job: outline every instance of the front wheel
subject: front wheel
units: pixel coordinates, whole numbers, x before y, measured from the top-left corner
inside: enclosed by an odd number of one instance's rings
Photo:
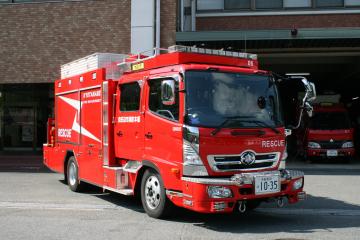
[[[161,218],[167,216],[170,211],[171,202],[167,199],[163,182],[159,173],[151,169],[147,169],[144,173],[141,184],[141,199],[143,207],[146,212],[150,217],[157,218]]]

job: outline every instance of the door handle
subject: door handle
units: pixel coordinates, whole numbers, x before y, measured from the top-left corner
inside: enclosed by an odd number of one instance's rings
[[[123,135],[122,131],[118,131],[116,134],[118,135],[116,136],[122,137],[120,136],[124,136]]]
[[[94,144],[88,144],[88,147],[94,147]]]
[[[152,136],[151,132],[149,132],[145,134],[145,137],[149,139],[152,139],[153,136]]]

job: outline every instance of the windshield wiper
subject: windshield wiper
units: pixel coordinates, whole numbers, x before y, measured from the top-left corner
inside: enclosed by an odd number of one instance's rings
[[[277,134],[280,134],[280,131],[274,127],[273,127],[266,123],[262,121],[256,120],[241,120],[244,122],[253,123],[261,127],[269,128],[274,132]]]
[[[226,126],[229,122],[239,120],[242,122],[253,123],[261,127],[269,128],[274,132],[279,135],[280,131],[276,129],[276,128],[269,125],[264,122],[258,120],[248,119],[246,118],[251,118],[251,116],[230,116],[232,117],[228,117],[217,127],[211,133],[212,136],[216,135],[220,130]]]
[[[226,117],[226,118],[219,126],[214,129],[211,133],[212,136],[216,135],[216,134],[230,122],[232,121],[241,120],[245,118],[252,118],[249,116],[229,116],[231,117]]]

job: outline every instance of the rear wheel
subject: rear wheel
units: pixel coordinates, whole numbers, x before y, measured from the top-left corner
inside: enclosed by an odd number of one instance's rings
[[[81,189],[80,183],[78,175],[78,167],[76,161],[74,156],[70,157],[67,166],[67,182],[69,186],[70,189],[75,192],[79,192]]]
[[[170,212],[171,202],[167,199],[163,182],[159,173],[151,169],[147,169],[144,173],[141,184],[141,199],[143,207],[146,212],[150,217],[157,218],[162,218],[166,216]]]

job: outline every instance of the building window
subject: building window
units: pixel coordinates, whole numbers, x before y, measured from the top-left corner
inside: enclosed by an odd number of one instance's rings
[[[197,10],[223,10],[224,8],[224,0],[197,0]]]
[[[256,0],[255,3],[255,7],[258,9],[273,9],[282,8],[283,6],[283,0],[270,0],[272,1],[266,0]]]
[[[251,0],[225,0],[224,3],[225,4],[224,7],[225,10],[240,9],[250,9],[251,7]]]
[[[343,7],[344,5],[344,0],[316,0],[316,7]]]
[[[304,8],[311,7],[312,3],[311,5],[311,0],[284,0],[284,8]]]
[[[137,111],[139,110],[140,102],[140,97],[141,89],[138,83],[134,82],[135,83],[123,84],[120,87],[120,111]]]
[[[345,6],[351,6],[349,7],[354,6],[360,6],[360,0],[345,0]]]
[[[312,9],[314,6],[316,9],[337,8],[343,8],[360,7],[360,0],[197,0],[197,11],[215,11],[220,12],[226,10],[250,10],[254,11],[259,10],[259,11],[270,10],[274,9],[277,10],[291,10],[297,8],[305,8]]]

